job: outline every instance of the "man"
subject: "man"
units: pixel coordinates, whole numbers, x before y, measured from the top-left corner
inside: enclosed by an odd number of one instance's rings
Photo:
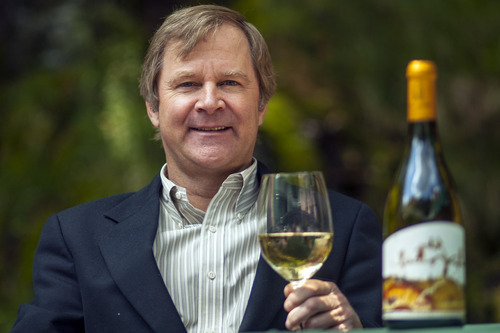
[[[260,176],[267,171],[252,157],[258,130],[263,121],[268,102],[275,89],[273,69],[266,45],[260,33],[238,13],[221,6],[197,6],[177,11],[168,17],[153,38],[144,63],[141,81],[141,95],[145,98],[148,115],[163,144],[167,162],[151,184],[137,193],[119,195],[74,207],[50,218],[44,228],[34,262],[34,300],[22,306],[12,332],[237,332],[263,331],[271,329],[324,328],[348,329],[380,325],[380,232],[376,217],[366,205],[334,192],[330,193],[335,229],[334,249],[324,266],[312,280],[295,290],[273,271],[261,257],[257,239],[256,199]]]

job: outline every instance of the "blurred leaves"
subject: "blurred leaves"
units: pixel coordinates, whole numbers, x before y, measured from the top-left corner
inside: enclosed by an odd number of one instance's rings
[[[0,115],[0,163],[1,167],[0,180],[0,278],[0,327],[4,332],[12,323],[19,303],[31,299],[31,262],[41,227],[49,215],[75,204],[120,192],[136,190],[150,181],[162,163],[160,144],[150,142],[153,134],[137,89],[141,65],[147,41],[133,16],[108,2],[89,7],[80,2],[63,2],[59,4],[36,7],[36,15],[31,7],[18,6],[10,8],[16,21],[10,22],[11,34],[5,38],[10,49],[2,48],[3,60],[0,96],[2,111]]]
[[[468,265],[468,302],[470,322],[500,321],[500,245],[500,154],[500,37],[499,2],[491,1],[309,0],[234,0],[217,2],[241,11],[261,31],[268,42],[277,72],[278,90],[269,105],[256,152],[257,156],[278,171],[322,169],[330,187],[365,201],[381,216],[386,194],[401,154],[405,134],[406,83],[404,72],[409,60],[419,58],[433,59],[438,65],[439,127],[445,155],[461,196],[467,227]],[[49,215],[79,203],[120,192],[136,190],[148,183],[161,167],[164,159],[160,144],[151,140],[154,135],[137,88],[143,57],[152,31],[172,8],[195,1],[123,1],[103,0],[55,1],[14,1],[0,3],[0,59],[2,63],[0,87],[0,331],[8,331],[15,317],[18,305],[31,299],[31,262],[41,227]]]

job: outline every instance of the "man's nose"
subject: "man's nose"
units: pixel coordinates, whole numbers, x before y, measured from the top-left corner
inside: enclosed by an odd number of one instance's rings
[[[200,96],[196,104],[196,108],[198,111],[202,111],[206,112],[210,114],[221,110],[225,107],[225,103],[223,99],[222,93],[217,85],[212,83],[210,84],[205,84],[201,90]]]

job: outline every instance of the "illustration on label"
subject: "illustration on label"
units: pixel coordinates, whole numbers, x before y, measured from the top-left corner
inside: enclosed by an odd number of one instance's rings
[[[457,224],[448,222],[426,222],[402,229],[389,236],[383,243],[383,320],[413,319],[439,317],[463,318],[465,314],[464,286],[465,282],[465,235],[463,227]]]

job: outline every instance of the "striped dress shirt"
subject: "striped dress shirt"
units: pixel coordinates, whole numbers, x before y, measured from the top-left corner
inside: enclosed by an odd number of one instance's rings
[[[241,172],[230,175],[224,182],[210,203],[206,212],[197,209],[190,204],[187,198],[185,189],[174,184],[166,176],[166,164],[161,171],[163,189],[158,228],[153,247],[154,256],[166,286],[185,326],[189,333],[237,332],[243,318],[253,282],[260,254],[258,235],[260,229],[256,214],[256,200],[258,193],[258,183],[256,177],[256,163],[255,159],[250,167]]]

